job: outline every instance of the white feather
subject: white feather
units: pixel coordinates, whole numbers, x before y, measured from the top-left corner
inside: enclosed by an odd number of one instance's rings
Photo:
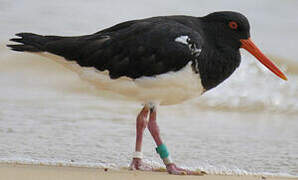
[[[188,43],[189,37],[185,35],[183,35],[178,37],[174,40],[177,42],[182,43],[188,45],[190,45]]]

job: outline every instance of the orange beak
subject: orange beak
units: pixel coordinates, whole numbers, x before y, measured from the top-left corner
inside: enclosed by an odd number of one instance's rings
[[[264,65],[275,74],[281,78],[281,79],[286,80],[287,80],[287,77],[271,62],[257,47],[251,40],[250,38],[246,39],[240,39],[241,44],[242,42],[241,48],[243,48],[245,49],[253,55]]]

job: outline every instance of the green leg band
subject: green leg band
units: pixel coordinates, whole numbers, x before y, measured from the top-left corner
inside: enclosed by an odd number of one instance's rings
[[[157,153],[160,155],[161,159],[168,158],[169,157],[169,153],[167,149],[166,145],[163,144],[159,145],[156,149]]]

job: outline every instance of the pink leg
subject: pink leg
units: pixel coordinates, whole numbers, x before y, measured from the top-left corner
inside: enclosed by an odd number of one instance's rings
[[[161,140],[159,128],[156,121],[156,111],[155,107],[150,109],[150,113],[148,125],[148,128],[157,146],[159,146],[164,143]],[[178,167],[173,163],[167,163],[169,164],[165,164],[167,169],[168,173],[178,175],[202,175],[207,173],[200,171],[192,171],[184,169]]]
[[[137,117],[136,124],[136,140],[135,151],[138,152],[142,152],[142,142],[144,129],[147,127],[147,118],[149,110],[149,108],[145,105]],[[131,170],[151,170],[153,169],[148,166],[147,166],[143,163],[141,158],[133,158],[130,167]]]

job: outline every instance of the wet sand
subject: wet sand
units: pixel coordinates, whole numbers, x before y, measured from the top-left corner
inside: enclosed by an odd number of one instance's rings
[[[68,167],[49,166],[39,165],[31,165],[9,164],[4,163],[0,165],[0,179],[11,180],[21,179],[24,180],[49,180],[53,179],[58,180],[79,180],[86,179],[90,180],[101,179],[110,180],[114,179],[129,180],[136,180],[140,179],[145,180],[152,180],[150,179],[159,180],[185,180],[197,179],[206,180],[266,180],[280,180],[295,179],[297,178],[279,177],[253,176],[235,176],[215,175],[193,176],[182,176],[170,175],[165,172],[152,172],[130,171],[125,169],[119,170],[114,170],[98,168]]]

